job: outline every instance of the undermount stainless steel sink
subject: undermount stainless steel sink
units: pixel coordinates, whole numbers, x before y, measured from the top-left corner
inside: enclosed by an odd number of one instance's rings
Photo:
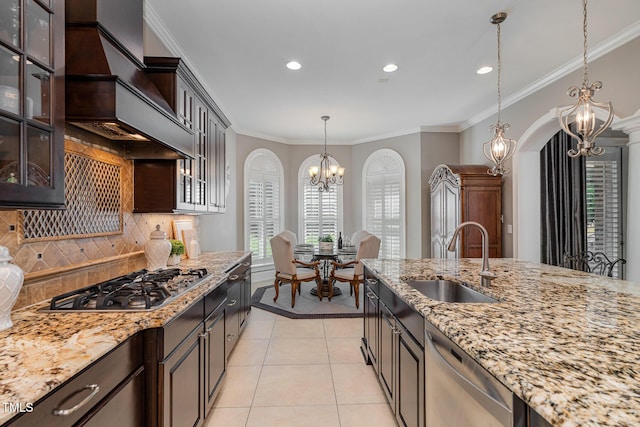
[[[413,280],[406,283],[431,299],[444,302],[461,303],[497,303],[497,300],[474,290],[460,283],[446,280]]]

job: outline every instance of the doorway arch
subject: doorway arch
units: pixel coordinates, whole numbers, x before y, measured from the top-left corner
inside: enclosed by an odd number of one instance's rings
[[[513,182],[514,238],[514,258],[536,262],[540,262],[540,209],[541,203],[540,194],[540,151],[553,135],[561,130],[558,118],[561,111],[567,107],[557,107],[552,109],[533,123],[523,134],[520,138],[516,152],[513,158]],[[601,109],[595,109],[596,117],[601,120],[606,119],[607,113]],[[611,127],[620,120],[615,115]]]

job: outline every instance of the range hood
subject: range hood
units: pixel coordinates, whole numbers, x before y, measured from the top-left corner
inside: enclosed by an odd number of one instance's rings
[[[194,157],[194,134],[181,125],[175,113],[146,74],[143,59],[143,0],[66,0],[65,64],[66,122],[110,140],[110,145],[120,147],[122,155],[127,158],[175,158]]]

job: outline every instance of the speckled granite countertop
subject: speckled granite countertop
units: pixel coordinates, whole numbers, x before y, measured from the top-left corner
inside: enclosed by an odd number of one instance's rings
[[[179,268],[206,267],[210,274],[208,278],[165,306],[149,312],[52,313],[38,311],[49,304],[45,302],[17,310],[12,313],[13,328],[0,332],[0,425],[18,414],[5,412],[4,403],[34,403],[55,388],[101,357],[131,336],[144,329],[161,327],[217,286],[227,277],[223,270],[248,252],[217,252],[203,254],[196,260],[183,260]]]
[[[490,259],[491,269],[499,275],[488,289],[479,289],[480,259],[447,260],[424,259],[420,260],[364,260],[365,264],[400,297],[407,302],[554,426],[640,426],[640,284],[616,280],[566,269],[511,259]],[[497,304],[453,304],[431,300],[404,283],[410,280],[440,278],[471,283],[473,288],[500,300]]]

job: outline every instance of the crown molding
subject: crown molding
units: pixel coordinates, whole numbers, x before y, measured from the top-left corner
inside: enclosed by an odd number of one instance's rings
[[[510,96],[503,99],[502,108],[506,108],[540,90],[558,80],[583,67],[583,56],[580,55],[548,74]],[[610,38],[600,43],[592,49],[588,51],[590,61],[595,60],[609,53],[630,41],[640,36],[640,21],[629,26]],[[479,113],[463,122],[460,127],[461,132],[479,123],[497,113],[497,102],[494,106]]]

